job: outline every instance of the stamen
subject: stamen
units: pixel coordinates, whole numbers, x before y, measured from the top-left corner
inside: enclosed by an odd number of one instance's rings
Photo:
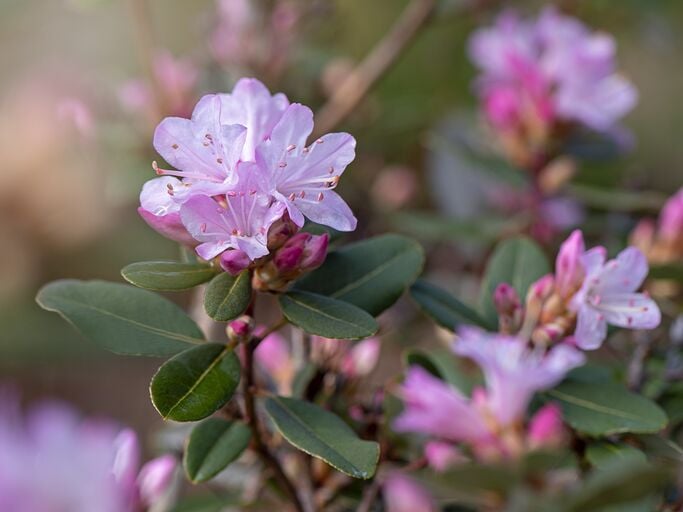
[[[317,197],[318,202],[322,201],[324,198],[324,194],[321,192],[320,192]]]
[[[296,150],[296,146],[295,144],[291,144],[287,146],[286,151],[288,151],[289,152],[294,150],[295,148]]]
[[[295,193],[291,193],[288,198],[290,201],[294,201],[296,197]]]
[[[287,163],[285,162],[280,162],[278,165],[279,168],[285,168],[287,167]]]
[[[202,223],[200,226],[200,230],[202,233],[206,232],[207,228],[207,227],[206,223]]]
[[[178,149],[179,148],[178,144],[174,144],[176,143],[172,144],[172,148],[174,149]]]
[[[304,193],[306,192],[302,190],[299,195],[300,195],[301,199],[304,199],[306,194]]]
[[[223,164],[223,159],[221,158],[217,158],[216,160],[218,164]]]

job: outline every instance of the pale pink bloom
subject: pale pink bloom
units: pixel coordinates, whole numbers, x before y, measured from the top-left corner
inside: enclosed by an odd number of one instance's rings
[[[95,121],[90,107],[81,99],[77,97],[64,97],[57,103],[57,115],[60,120],[66,121],[71,124],[82,137],[86,138],[90,138],[94,135],[95,129]]]
[[[387,477],[382,486],[386,512],[435,512],[438,510],[431,495],[419,484],[411,478],[403,474],[397,472],[393,472]]]
[[[158,478],[152,490],[146,483],[154,474],[158,475],[159,459],[148,464],[138,474],[140,457],[137,438],[131,430],[120,431],[115,424],[103,421],[83,420],[70,408],[62,404],[48,403],[34,407],[23,417],[16,402],[12,397],[4,397],[0,410],[0,510],[16,512],[93,512],[136,512],[149,506],[169,490],[170,478]],[[172,458],[163,458],[164,474],[175,472],[176,463]]]
[[[290,217],[295,224],[302,227],[305,216],[314,222],[329,226],[340,231],[354,231],[357,221],[351,210],[341,197],[334,191],[345,168],[355,157],[356,140],[348,133],[333,133],[322,136],[307,146],[307,141],[313,129],[313,113],[308,107],[298,104],[291,104],[273,129],[269,139],[258,146],[257,157],[263,178],[269,180],[271,192],[276,199],[286,205]]]
[[[273,202],[267,194],[262,190],[257,173],[251,168],[253,164],[242,164],[240,168],[244,173],[239,185],[224,196],[224,200],[217,201],[205,195],[193,196],[181,206],[180,213],[182,222],[193,237],[202,243],[196,247],[196,251],[204,260],[209,260],[229,249],[242,250],[252,261],[269,253],[267,246],[267,236],[270,226],[284,214],[284,206]]]
[[[296,365],[292,355],[290,346],[288,342],[284,337],[277,333],[272,333],[263,340],[256,349],[254,353],[255,361],[267,374],[274,382],[281,393],[288,394],[291,390],[296,370]],[[255,331],[258,335],[259,330]]]
[[[604,247],[596,247],[584,253],[580,259],[585,273],[585,278],[581,288],[572,299],[570,306],[577,314],[577,323],[575,335],[576,342],[581,349],[590,350],[599,348],[607,334],[607,324],[634,329],[652,329],[658,326],[661,320],[661,313],[656,303],[644,293],[636,293],[648,274],[647,260],[641,251],[633,247],[626,248],[614,259],[606,262],[606,251]]]
[[[382,208],[391,210],[395,210],[404,206],[414,199],[419,188],[418,180],[415,171],[410,168],[402,166],[388,166],[379,173],[372,187],[372,196],[376,203]]]
[[[218,24],[210,36],[209,44],[211,52],[216,60],[228,64],[243,64],[248,62],[251,53],[250,46],[254,41],[256,34],[255,29],[257,14],[253,8],[253,2],[249,0],[218,0],[217,5]]]
[[[489,410],[495,417],[499,425],[505,426],[522,419],[533,396],[536,392],[548,389],[559,383],[570,370],[583,364],[586,359],[580,351],[565,345],[559,345],[546,352],[540,349],[528,348],[526,342],[514,337],[499,335],[491,335],[475,328],[468,328],[460,330],[460,338],[453,344],[453,349],[456,354],[472,359],[482,368],[486,382],[486,403]]]
[[[151,506],[165,496],[173,480],[178,465],[174,456],[166,455],[157,458],[145,464],[141,469],[137,479],[140,501],[147,506]]]
[[[349,377],[354,378],[365,376],[370,374],[374,369],[378,363],[381,347],[380,338],[369,338],[364,340],[357,342],[347,351],[341,363],[341,371]],[[337,340],[342,342],[345,340]]]
[[[668,199],[661,212],[659,222],[659,232],[662,238],[668,240],[676,240],[683,239],[683,187],[678,192]]]
[[[565,430],[562,421],[562,412],[560,408],[557,404],[551,403],[542,407],[532,418],[529,424],[528,433],[528,437],[529,443],[532,448],[537,448],[556,445],[562,440]]]
[[[152,64],[152,72],[164,98],[155,98],[153,90],[147,82],[137,79],[126,82],[119,91],[119,99],[124,108],[132,113],[138,114],[142,112],[151,116],[155,115],[150,108],[158,101],[162,99],[165,103],[166,110],[163,114],[178,115],[186,115],[191,107],[193,99],[193,92],[199,76],[199,72],[196,66],[189,60],[176,58],[166,50],[161,50],[154,56]]]
[[[499,16],[492,27],[480,29],[470,39],[469,51],[472,59],[483,72],[476,85],[488,118],[495,127],[505,130],[514,129],[528,118],[534,122],[549,125],[556,119],[578,122],[594,130],[612,133],[615,129],[615,123],[633,108],[637,101],[637,92],[631,83],[616,72],[616,45],[612,37],[606,34],[592,32],[577,20],[563,15],[553,8],[546,8],[535,21],[522,20],[510,10]]]

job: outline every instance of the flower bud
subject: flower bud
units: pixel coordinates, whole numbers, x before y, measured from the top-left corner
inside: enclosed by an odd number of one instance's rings
[[[292,237],[296,234],[299,228],[290,218],[286,212],[282,218],[273,223],[268,232],[268,237],[267,246],[269,251],[271,252],[275,251],[281,247]]]
[[[662,238],[668,241],[674,241],[683,239],[683,187],[678,192],[667,201],[661,212],[659,222],[659,231]]]
[[[644,219],[639,221],[629,236],[629,244],[641,250],[644,254],[649,254],[654,244],[656,229],[654,221],[650,219]]]
[[[227,331],[228,339],[235,343],[246,343],[251,337],[255,326],[253,318],[247,315],[242,315],[228,324]]]
[[[381,347],[379,338],[370,338],[363,341],[359,342],[348,351],[345,355],[341,365],[342,370],[348,377],[361,377],[369,374],[374,369],[378,361]]]
[[[581,230],[575,230],[561,246],[556,261],[556,284],[558,292],[562,298],[567,299],[580,288],[584,277],[584,271],[581,259],[585,251],[585,246]]]
[[[250,266],[251,261],[246,253],[237,249],[225,250],[220,256],[220,266],[227,272],[234,276],[236,276]]]
[[[557,404],[549,403],[541,408],[532,418],[529,427],[528,437],[531,448],[538,448],[543,446],[556,445],[561,441],[564,433],[561,410]]]
[[[138,482],[140,498],[143,504],[149,507],[165,496],[169,489],[173,481],[173,476],[177,467],[177,461],[172,455],[167,455],[155,459],[149,462],[142,467],[138,477]]]
[[[523,312],[518,294],[514,287],[507,283],[500,283],[494,291],[493,296],[494,305],[498,313],[500,330],[507,333],[516,331],[521,321]]]
[[[437,509],[433,499],[424,488],[411,478],[399,473],[392,473],[386,480],[383,485],[383,494],[387,512],[435,512]]]
[[[430,467],[439,472],[445,471],[451,466],[467,460],[460,450],[455,446],[453,444],[441,441],[430,441],[425,446],[424,453]]]
[[[554,290],[554,286],[555,282],[553,274],[547,274],[539,279],[530,286],[526,299],[527,307],[528,309],[531,304],[537,304],[542,305],[550,296]]]

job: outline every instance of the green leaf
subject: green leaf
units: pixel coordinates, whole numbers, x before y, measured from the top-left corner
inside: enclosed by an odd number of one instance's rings
[[[420,244],[410,239],[399,235],[389,234],[348,245],[329,254],[321,267],[303,278],[296,283],[296,289],[323,295],[350,303],[376,316],[394,303],[408,286],[417,278],[424,264],[424,254]]]
[[[150,386],[150,392],[153,404],[163,418],[178,421],[196,421],[206,418],[225,404],[232,396],[239,382],[240,376],[240,363],[232,350],[222,344],[210,343],[184,351],[175,356],[162,365],[154,376]]]
[[[683,264],[677,264],[662,265],[655,265],[650,268],[648,276],[649,278],[658,279],[668,279],[678,281],[679,283],[683,283]]]
[[[353,430],[335,415],[311,403],[295,399],[276,396],[265,399],[265,410],[285,439],[297,448],[324,461],[338,470],[354,478],[369,479],[374,475],[379,459],[379,443],[359,439]]]
[[[453,331],[462,323],[474,324],[489,330],[495,329],[495,324],[492,324],[482,317],[479,313],[469,306],[460,301],[444,290],[424,280],[420,279],[413,284],[410,289],[411,296],[419,305],[421,310],[429,316],[440,325]]]
[[[503,241],[495,249],[487,265],[483,280],[480,301],[482,313],[489,323],[497,325],[497,314],[493,302],[493,293],[498,284],[505,282],[513,286],[523,301],[530,285],[544,275],[550,272],[548,262],[543,252],[537,244],[528,238],[518,237]]]
[[[225,322],[232,320],[244,312],[250,304],[252,296],[251,281],[249,271],[245,270],[237,276],[233,276],[226,272],[221,273],[210,282],[207,288],[204,300],[204,306],[208,315],[216,321]]]
[[[606,463],[601,469],[594,471],[584,483],[573,492],[563,497],[559,508],[552,508],[562,512],[594,512],[602,511],[605,506],[628,503],[643,499],[655,491],[661,490],[670,479],[669,471],[661,467],[654,467],[644,462],[631,459],[627,465],[621,458],[615,458]]]
[[[406,352],[404,356],[405,362],[407,366],[414,365],[420,366],[433,375],[447,382],[465,394],[470,394],[473,386],[473,379],[468,378],[458,365],[458,360],[449,352],[445,350],[440,350],[433,352],[428,352],[418,349],[411,349]]]
[[[241,498],[236,494],[226,496],[224,492],[220,496],[212,495],[205,495],[191,496],[184,498],[178,502],[172,510],[172,512],[222,512],[233,509],[241,505]]]
[[[248,445],[251,438],[251,431],[244,423],[232,422],[218,418],[209,418],[195,427],[190,435],[184,455],[183,463],[189,479],[194,483],[203,482],[211,479],[223,470],[232,462],[237,459]]]
[[[343,301],[312,293],[300,291],[290,291],[280,296],[279,302],[285,317],[292,323],[300,327],[309,333],[335,339],[360,339],[368,337],[376,333],[379,328],[375,319],[362,309]]]
[[[587,446],[585,454],[587,460],[597,469],[601,469],[612,464],[614,460],[620,460],[626,464],[633,460],[640,462],[646,462],[646,455],[640,450],[630,445],[622,443],[618,444],[604,441],[596,441]]]
[[[36,301],[43,308],[57,313],[74,326],[84,337],[113,352],[126,355],[169,356],[185,350],[195,344],[204,343],[203,334],[193,320],[180,307],[155,293],[123,284],[97,281],[61,280],[45,285],[37,294]]]
[[[566,382],[547,392],[546,396],[559,402],[563,410],[563,418],[575,429],[591,436],[605,436],[622,433],[656,433],[667,425],[667,417],[659,406],[647,398],[630,392],[621,385],[609,383],[592,383]]]
[[[641,191],[629,191],[612,188],[608,189],[576,184],[573,184],[567,187],[568,193],[578,199],[587,206],[599,209],[603,209],[611,212],[616,211],[624,212],[641,211],[650,211],[655,212],[660,210],[667,198],[658,193]]]
[[[210,280],[216,274],[216,270],[206,264],[196,264],[167,261],[151,261],[130,264],[121,270],[122,277],[135,286],[147,289],[161,291],[177,291],[189,289]]]

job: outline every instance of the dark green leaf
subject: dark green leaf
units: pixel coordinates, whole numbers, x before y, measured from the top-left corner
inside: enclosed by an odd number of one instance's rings
[[[163,418],[178,421],[197,421],[207,417],[224,405],[232,396],[239,382],[240,376],[240,363],[232,350],[221,344],[210,343],[190,349],[175,356],[160,367],[151,382],[150,391],[153,404]]]
[[[284,315],[292,323],[300,327],[309,333],[335,339],[360,339],[368,337],[376,333],[378,329],[376,321],[365,311],[349,303],[324,296],[302,291],[290,291],[280,297],[280,304]]]
[[[376,442],[362,440],[337,416],[311,403],[294,399],[276,396],[265,400],[266,411],[284,438],[297,448],[315,457],[319,458],[338,470],[355,478],[368,479],[374,475],[379,457],[379,446]]]
[[[656,279],[668,279],[677,281],[683,283],[683,264],[679,264],[659,265],[655,265],[651,267],[649,272],[648,277]]]
[[[528,238],[520,237],[506,240],[499,244],[494,251],[487,265],[483,281],[480,300],[482,312],[484,316],[490,324],[497,324],[497,314],[493,302],[493,293],[498,284],[505,282],[513,286],[523,301],[530,285],[542,276],[550,272],[550,268],[544,254],[537,244]]]
[[[123,284],[98,281],[60,280],[44,286],[36,297],[38,304],[46,310],[57,312],[88,339],[113,352],[126,355],[167,356],[175,354],[204,341],[202,333],[193,320],[189,318],[181,308],[158,294]]]
[[[464,323],[477,325],[485,329],[495,329],[495,325],[488,322],[475,310],[457,299],[444,290],[426,281],[420,279],[411,286],[410,291],[413,298],[418,304],[421,310],[427,314],[440,325],[451,330],[455,330],[459,324]]]
[[[588,206],[609,211],[620,211],[624,212],[639,211],[658,211],[667,199],[658,193],[640,191],[636,192],[632,191],[621,190],[614,188],[606,189],[577,184],[573,184],[567,188],[569,194],[574,196],[579,199]]]
[[[446,218],[442,215],[419,211],[408,211],[391,214],[388,218],[393,228],[421,240],[428,242],[460,241],[491,242],[497,239],[501,232],[512,229],[520,224],[519,219],[503,219],[496,217],[459,220],[450,218]]]
[[[221,496],[211,495],[206,495],[192,496],[182,499],[172,510],[172,512],[223,512],[226,510],[232,510],[241,505],[241,501],[238,495],[226,496],[224,492]]]
[[[546,396],[559,402],[563,410],[563,418],[576,430],[592,436],[606,436],[621,433],[651,433],[659,431],[666,426],[667,418],[659,406],[645,397],[632,393],[621,385],[608,383],[591,383],[565,382],[556,388],[547,392]]]
[[[296,283],[297,289],[323,295],[350,303],[365,310],[374,317],[393,304],[420,273],[424,262],[423,250],[415,241],[402,236],[390,234],[373,238],[349,245],[330,253],[322,266]]]
[[[216,274],[216,270],[206,264],[196,264],[167,261],[151,261],[130,264],[121,270],[121,274],[127,281],[136,286],[152,290],[165,291],[176,291],[189,289],[210,280]]]
[[[225,322],[232,320],[244,312],[250,304],[252,296],[251,281],[249,271],[244,271],[237,276],[233,276],[226,272],[224,272],[215,277],[209,284],[206,291],[204,302],[205,309],[208,315],[216,321]]]
[[[626,464],[633,460],[644,463],[647,459],[645,454],[640,450],[630,445],[623,443],[618,444],[604,441],[597,441],[589,444],[585,453],[586,459],[595,467],[599,469],[611,465],[615,459],[619,459]]]
[[[669,470],[659,467],[654,467],[644,462],[630,459],[628,464],[624,463],[623,459],[615,458],[606,463],[600,470],[594,471],[584,484],[570,494],[563,497],[561,506],[555,510],[566,512],[597,512],[607,506],[628,503],[643,499],[655,491],[661,490],[666,484],[670,478]]]
[[[248,445],[251,438],[251,431],[245,424],[238,422],[232,422],[218,418],[209,418],[195,427],[189,437],[189,441],[186,448],[183,461],[186,473],[191,481],[195,483],[207,481],[215,476],[240,456],[243,451]]]

